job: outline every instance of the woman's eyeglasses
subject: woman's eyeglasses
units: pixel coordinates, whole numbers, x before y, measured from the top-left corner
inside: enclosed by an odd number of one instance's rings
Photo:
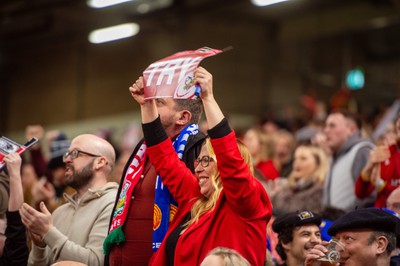
[[[101,157],[101,155],[94,154],[87,152],[75,149],[74,150],[67,152],[63,155],[63,162],[65,163],[68,157],[68,156],[72,159],[70,160],[76,159],[79,155],[80,153],[93,157]]]
[[[197,158],[194,162],[194,166],[195,168],[200,164],[203,168],[208,166],[211,160],[212,162],[213,160],[214,159],[209,156],[206,155],[204,156],[200,159],[201,158]]]

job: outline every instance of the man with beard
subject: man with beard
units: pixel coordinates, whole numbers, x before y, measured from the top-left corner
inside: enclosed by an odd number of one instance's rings
[[[278,243],[276,247],[276,251],[284,262],[281,266],[302,266],[309,251],[317,244],[321,243],[321,233],[319,227],[321,220],[320,216],[310,211],[302,211],[300,212],[293,212],[281,215],[273,222],[272,227],[275,232],[278,233]]]
[[[77,192],[71,196],[64,195],[68,202],[55,210],[53,214],[50,213],[43,202],[40,203],[40,212],[24,203],[20,210],[22,220],[28,231],[33,243],[29,258],[28,265],[50,265],[58,261],[77,261],[89,265],[104,265],[104,257],[102,250],[102,243],[107,234],[108,223],[112,209],[118,185],[107,181],[111,174],[115,163],[115,151],[110,143],[94,135],[86,134],[77,137],[71,142],[71,146],[63,158],[66,165],[66,184],[74,188]]]
[[[104,242],[104,252],[108,257],[105,262],[112,266],[123,266],[128,265],[147,266],[152,255],[159,247],[168,229],[169,221],[172,221],[177,209],[177,204],[161,181],[163,177],[158,175],[153,165],[147,157],[146,144],[143,139],[137,145],[127,163],[122,175],[116,200],[110,223],[109,233]],[[172,141],[178,157],[194,172],[194,162],[198,156],[205,136],[198,131],[198,124],[202,111],[202,104],[200,98],[190,99],[156,98],[156,104],[161,122],[168,136]],[[134,96],[132,90],[145,87],[143,77],[139,77],[137,81],[130,87],[130,93]]]

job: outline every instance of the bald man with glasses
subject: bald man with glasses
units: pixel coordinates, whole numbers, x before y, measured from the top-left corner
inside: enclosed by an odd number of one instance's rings
[[[32,240],[32,248],[29,258],[28,265],[50,265],[59,261],[77,261],[89,265],[104,265],[104,256],[102,252],[102,244],[107,234],[108,224],[112,210],[118,186],[116,183],[107,181],[111,174],[115,163],[115,151],[110,143],[94,135],[85,134],[77,137],[72,141],[69,150],[64,154],[63,159],[66,165],[65,175],[67,184],[77,191],[72,196],[64,195],[68,202],[57,209],[51,214],[42,201],[40,205],[40,212],[26,204],[22,206],[20,211],[23,222],[27,229]]]

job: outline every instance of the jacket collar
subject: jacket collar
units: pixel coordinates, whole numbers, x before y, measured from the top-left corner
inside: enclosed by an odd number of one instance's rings
[[[93,200],[99,198],[105,194],[109,193],[108,192],[118,188],[118,184],[114,182],[107,182],[105,185],[97,189],[88,189],[88,191],[83,195],[81,199],[78,200],[77,196],[77,192],[76,192],[71,195],[64,193],[64,198],[76,208],[80,205],[84,205]]]

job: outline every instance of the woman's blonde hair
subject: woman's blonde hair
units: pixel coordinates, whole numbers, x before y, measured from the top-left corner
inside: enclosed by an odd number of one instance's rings
[[[258,128],[256,127],[252,127],[254,128],[250,128],[246,131],[246,135],[249,132],[253,131],[255,135],[260,146],[260,151],[257,157],[254,154],[253,157],[254,163],[256,164],[261,161],[265,161],[273,158],[274,154],[274,139],[266,134]]]
[[[300,148],[300,147],[308,149],[311,153],[316,162],[317,167],[316,169],[311,176],[305,177],[307,181],[311,181],[314,183],[323,183],[329,168],[329,165],[327,157],[324,151],[320,148],[315,146],[309,145],[301,145],[296,148],[296,149]],[[293,173],[293,170],[291,174],[290,174],[288,179],[289,185],[294,185],[296,182],[296,178]]]
[[[191,219],[185,224],[185,228],[186,227],[193,223],[197,222],[201,216],[214,208],[222,190],[222,183],[218,169],[217,170],[215,176],[210,176],[211,183],[214,188],[214,191],[209,198],[203,196],[197,199],[193,206],[191,210]],[[236,141],[240,152],[245,162],[248,166],[252,175],[254,175],[254,171],[252,163],[252,159],[250,153],[247,148],[243,143],[243,142],[237,139]],[[209,138],[207,138],[202,145],[205,145],[210,157],[216,164],[217,162],[216,156]]]
[[[250,263],[241,255],[235,250],[223,247],[217,247],[212,250],[207,256],[213,255],[221,258],[223,263],[222,265],[225,266],[250,266]]]

